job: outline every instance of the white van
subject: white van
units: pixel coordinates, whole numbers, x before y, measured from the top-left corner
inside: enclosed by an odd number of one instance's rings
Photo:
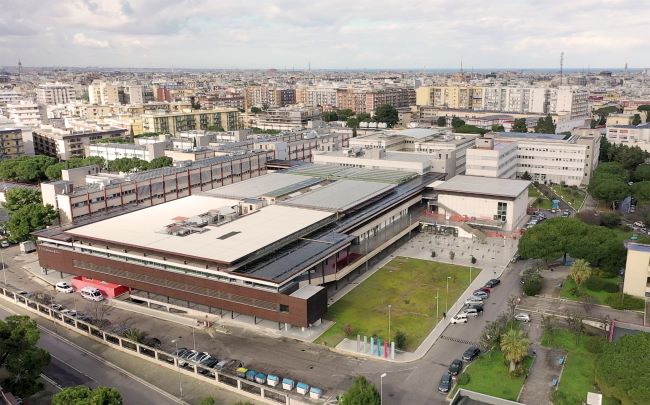
[[[83,287],[80,291],[81,296],[86,299],[93,301],[102,301],[104,298],[101,292],[101,291],[96,288],[92,287]]]

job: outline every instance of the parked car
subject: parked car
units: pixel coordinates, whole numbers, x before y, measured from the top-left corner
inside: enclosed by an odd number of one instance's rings
[[[640,228],[645,227],[645,224],[642,222],[640,221],[634,222],[633,226]]]
[[[65,308],[61,305],[56,303],[53,303],[49,305],[50,308],[56,311],[61,311]]]
[[[470,346],[464,353],[461,360],[465,361],[470,362],[474,360],[480,353],[480,349],[479,348],[474,346]]]
[[[74,288],[67,282],[63,281],[61,282],[57,282],[55,285],[55,290],[59,292],[68,293],[74,293]]]
[[[479,316],[479,312],[477,309],[473,308],[470,307],[463,310],[463,313],[468,317],[477,317]]]
[[[452,376],[456,376],[457,375],[461,372],[463,367],[463,363],[462,360],[458,359],[454,359],[449,367],[449,372]]]
[[[474,296],[483,296],[486,300],[489,296],[489,293],[486,292],[481,290],[475,290],[473,293]]]
[[[562,217],[569,217],[570,215],[570,211],[568,210],[564,210],[562,214]]]
[[[225,359],[218,362],[215,368],[218,370],[224,370],[228,369],[232,370],[237,369],[243,366],[242,362],[238,360],[234,359]]]
[[[192,356],[188,358],[188,361],[195,363],[199,363],[205,359],[209,357],[211,357],[209,353],[205,352],[197,352]]]
[[[491,279],[490,281],[489,279],[487,283],[486,281],[486,286],[490,288],[493,288],[499,285],[500,284],[500,280],[498,279]]]
[[[450,321],[451,324],[464,324],[468,322],[467,315],[465,314],[457,314],[457,315],[451,318]]]
[[[485,294],[478,294],[474,293],[470,298],[471,299],[483,301],[484,301],[489,297]]]
[[[210,357],[206,359],[199,363],[199,365],[206,368],[198,368],[198,372],[204,375],[209,375],[207,374],[214,375],[212,374],[214,373],[209,370],[215,368],[216,364],[218,364],[218,359],[213,357]]]
[[[92,287],[83,287],[80,291],[80,293],[82,297],[91,301],[102,301],[104,298],[100,290],[96,288]]]
[[[479,314],[480,315],[484,310],[484,308],[482,304],[474,304],[476,305],[471,305],[467,307],[467,309],[471,309],[476,310]]]
[[[441,378],[438,387],[438,391],[441,393],[448,393],[451,388],[452,382],[452,376],[449,372],[445,372]]]
[[[530,315],[522,312],[523,313],[518,313],[514,315],[514,319],[524,322],[530,322]]]
[[[465,301],[465,305],[468,305],[483,304],[483,300],[481,298],[474,296],[469,296]]]
[[[177,357],[179,357],[178,364],[179,366],[184,367],[188,365],[189,363],[189,358],[199,353],[195,350],[188,350],[188,351]]]
[[[5,248],[11,247],[10,246],[10,245],[8,241],[7,240],[3,240],[1,241],[0,242],[0,247]]]
[[[488,297],[491,292],[491,289],[489,287],[485,286],[480,288],[479,287],[478,291],[482,291],[488,294]]]

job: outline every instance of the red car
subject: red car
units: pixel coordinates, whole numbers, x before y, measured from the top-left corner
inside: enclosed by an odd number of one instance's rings
[[[480,288],[477,290],[482,291],[486,293],[489,295],[491,293],[491,289],[489,287],[485,286]]]

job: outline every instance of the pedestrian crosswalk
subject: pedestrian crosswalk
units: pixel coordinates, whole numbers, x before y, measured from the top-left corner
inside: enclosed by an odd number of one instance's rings
[[[478,346],[480,345],[476,342],[473,342],[469,340],[458,338],[447,336],[441,335],[440,338],[458,343],[461,343],[469,345]]]

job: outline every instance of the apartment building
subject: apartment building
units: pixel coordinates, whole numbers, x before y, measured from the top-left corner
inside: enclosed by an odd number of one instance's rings
[[[75,101],[76,97],[76,93],[74,88],[72,85],[59,83],[40,84],[36,89],[37,102],[40,104],[52,105],[63,104],[67,104]]]
[[[646,123],[635,126],[633,125],[620,125],[608,126],[606,129],[606,138],[610,143],[631,146],[637,146],[646,151],[650,152],[650,123]]]
[[[88,87],[89,102],[92,104],[105,105],[118,104],[120,103],[118,90],[119,86],[117,84],[109,83],[102,81],[93,81]]]
[[[94,143],[85,146],[85,156],[92,156],[101,157],[106,161],[110,161],[123,158],[137,158],[149,162],[156,158],[165,156],[166,142],[156,142],[158,143],[138,144],[110,143]]]
[[[381,89],[374,89],[366,93],[366,98],[365,109],[362,111],[354,111],[357,112],[365,112],[369,113],[374,111],[379,106],[388,104],[396,108],[406,108],[416,104],[416,93],[414,89],[410,88],[383,88]]]
[[[416,102],[418,106],[430,106],[442,109],[482,111],[534,114],[568,114],[570,118],[583,117],[588,116],[588,91],[583,88],[564,86],[558,88],[538,87],[490,86],[469,86],[458,85],[454,86],[425,86],[417,89]]]
[[[526,172],[531,176],[532,180],[542,183],[564,184],[572,186],[587,185],[598,163],[598,158],[600,150],[600,135],[595,133],[580,135],[548,134],[507,132],[487,133],[484,137],[494,139],[494,145],[512,143],[517,145],[517,163],[516,174],[519,179]]]
[[[208,110],[196,110],[179,112],[159,111],[146,111],[142,116],[142,123],[144,132],[151,132],[176,135],[177,133],[195,130],[206,130],[211,127],[220,127],[225,131],[231,131],[241,129],[239,110],[235,108],[225,107],[219,107]]]
[[[314,131],[310,131],[302,134],[291,134],[278,137],[274,139],[256,140],[252,146],[252,150],[266,150],[275,152],[274,159],[279,160],[313,162],[317,152],[333,152],[349,146],[349,141],[351,137],[349,133],[338,133],[318,134]]]
[[[476,140],[476,146],[466,150],[466,169],[465,174],[469,176],[494,177],[498,178],[511,179],[516,178],[517,171],[518,151],[516,143],[495,142],[492,138],[480,138]]]
[[[648,300],[650,296],[650,245],[628,242],[627,245],[627,257],[625,270],[623,292],[630,295]]]
[[[253,125],[261,129],[282,130],[292,130],[306,128],[309,121],[319,120],[320,114],[319,109],[307,107],[304,108],[290,107],[282,107],[266,110],[264,113],[258,114],[253,118]]]
[[[128,136],[127,130],[120,128],[107,128],[96,130],[92,129],[82,130],[76,130],[68,128],[64,129],[57,128],[50,126],[43,126],[33,131],[34,149],[36,154],[41,154],[56,157],[62,160],[67,160],[73,157],[86,157],[86,148],[99,139],[117,137],[124,137]]]
[[[76,182],[63,180],[41,184],[41,188],[44,204],[52,204],[58,211],[61,225],[89,219],[94,216],[113,211],[118,211],[128,207],[151,206],[174,200],[225,185],[230,184],[266,173],[266,162],[274,157],[272,150],[264,152],[250,152],[233,156],[221,156],[202,160],[185,167],[168,167],[131,174],[127,176],[95,175],[96,170],[87,167],[90,176],[81,176],[85,179]]]
[[[9,119],[13,120],[16,127],[23,128],[31,128],[38,127],[41,123],[41,116],[38,105],[36,103],[25,101],[21,101],[17,103],[8,103],[6,106],[6,111]]]
[[[296,103],[296,93],[295,89],[285,88],[278,88],[266,86],[252,86],[246,88],[244,94],[244,109],[248,111],[255,106],[269,108],[285,107]]]
[[[0,128],[0,160],[13,159],[24,155],[25,153],[22,130],[18,128],[8,129],[4,129]]]
[[[8,104],[14,104],[18,102],[19,102],[22,97],[23,96],[19,93],[13,90],[0,90],[0,106],[4,106]]]
[[[313,86],[303,87],[296,89],[296,103],[312,107],[325,106],[337,107],[337,87]]]

